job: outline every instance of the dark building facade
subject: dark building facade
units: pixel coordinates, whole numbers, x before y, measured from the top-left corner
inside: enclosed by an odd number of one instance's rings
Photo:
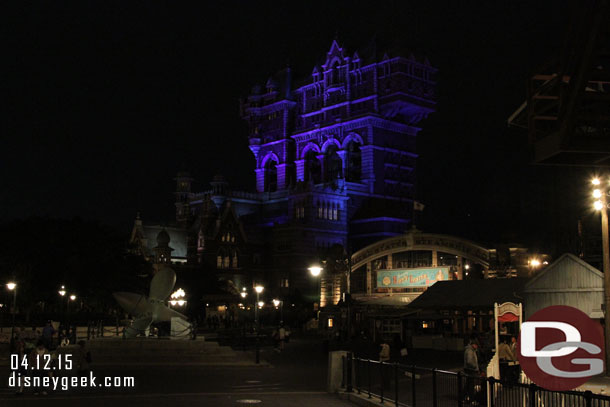
[[[137,219],[131,241],[153,260],[160,249],[153,236],[165,229],[169,232],[161,235],[161,244],[170,236],[169,246],[173,262],[184,263],[184,267],[211,270],[237,290],[264,281],[268,290],[281,293],[297,292],[315,297],[316,282],[310,277],[307,268],[333,246],[339,245],[350,253],[376,241],[405,233],[412,222],[416,175],[416,141],[420,122],[435,110],[435,69],[425,60],[396,55],[347,52],[334,40],[322,64],[314,66],[311,75],[298,85],[288,67],[268,79],[264,87],[254,86],[249,96],[241,102],[241,116],[247,122],[249,146],[255,158],[256,192],[234,191],[222,177],[216,177],[207,191],[192,191],[192,179],[188,173],[179,173],[176,179],[176,221],[164,225],[148,225]]]

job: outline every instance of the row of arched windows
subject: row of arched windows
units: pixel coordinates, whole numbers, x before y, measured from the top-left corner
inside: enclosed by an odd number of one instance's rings
[[[313,150],[308,151],[304,157],[304,181],[307,182],[311,181],[315,184],[326,182],[332,182],[338,179],[344,179],[350,182],[359,182],[362,176],[360,143],[351,140],[345,148],[345,169],[343,161],[338,153],[340,151],[338,146],[333,145],[329,146],[323,154]],[[273,192],[277,190],[278,186],[277,162],[276,158],[268,158],[264,165],[264,192]],[[290,173],[285,175],[290,178],[296,174]],[[291,182],[295,179],[286,179],[286,183]]]
[[[357,182],[361,180],[361,152],[359,143],[352,141],[347,146],[345,150],[346,168],[343,168],[343,161],[338,153],[339,150],[337,146],[330,146],[325,152],[320,159],[319,154],[315,151],[311,150],[307,152],[304,158],[304,177],[306,182],[311,180],[315,184],[326,182],[331,182],[339,178],[344,178],[348,181],[353,182]]]
[[[235,236],[234,234],[230,232],[226,232],[226,233],[222,235],[221,240],[223,242],[235,242]]]
[[[221,269],[238,268],[238,258],[237,251],[233,250],[229,252],[223,249],[220,249],[217,254],[217,261],[216,268]]]

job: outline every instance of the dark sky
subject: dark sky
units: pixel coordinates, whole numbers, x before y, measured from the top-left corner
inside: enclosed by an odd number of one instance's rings
[[[377,37],[381,43],[398,43],[420,55],[426,55],[438,69],[438,111],[423,123],[419,140],[419,197],[426,205],[426,226],[431,230],[447,231],[485,240],[520,239],[527,229],[515,224],[515,217],[537,219],[537,209],[530,210],[528,187],[536,190],[537,174],[545,171],[528,166],[526,134],[506,128],[506,118],[525,100],[527,74],[559,53],[571,13],[562,1],[486,1],[311,1],[293,2],[235,1],[197,2],[195,7],[176,2],[130,1],[77,2],[21,1],[3,4],[1,22],[3,57],[0,76],[2,96],[1,220],[37,215],[69,218],[76,216],[100,220],[128,230],[138,209],[146,220],[173,217],[173,177],[184,163],[196,178],[198,189],[206,187],[214,173],[222,172],[233,185],[254,189],[253,161],[239,114],[238,98],[288,63],[299,76],[309,75],[314,64],[326,53],[334,36],[351,51]]]

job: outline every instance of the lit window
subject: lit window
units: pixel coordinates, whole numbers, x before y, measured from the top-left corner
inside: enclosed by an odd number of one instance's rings
[[[232,261],[232,266],[233,268],[237,268],[238,266],[238,259],[237,254],[234,254]]]
[[[338,220],[338,209],[335,207],[333,210],[333,218],[334,220]]]
[[[328,328],[332,328],[333,326],[333,318],[328,318]]]
[[[318,218],[322,218],[323,216],[323,209],[320,205],[318,208]]]
[[[229,268],[230,264],[230,260],[229,256],[224,257],[223,268]]]
[[[222,256],[218,255],[217,258],[217,268],[222,268]]]

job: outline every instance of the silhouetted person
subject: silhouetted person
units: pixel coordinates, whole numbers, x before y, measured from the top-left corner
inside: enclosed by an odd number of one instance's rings
[[[464,372],[466,376],[466,395],[467,400],[474,400],[475,396],[475,382],[480,375],[479,365],[477,351],[479,345],[477,340],[473,339],[465,348],[464,353]]]
[[[55,335],[55,330],[52,325],[50,320],[49,320],[43,329],[42,333],[42,337],[44,344],[47,349],[51,349],[53,338],[54,333]]]

